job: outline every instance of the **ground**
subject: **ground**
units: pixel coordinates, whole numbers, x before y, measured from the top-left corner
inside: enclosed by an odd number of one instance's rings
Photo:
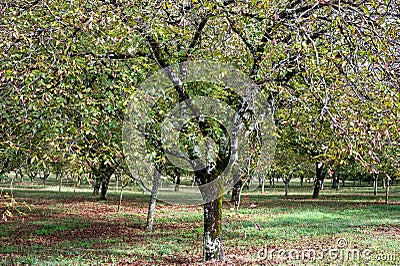
[[[108,201],[100,201],[87,189],[79,189],[75,192],[70,188],[64,188],[60,193],[56,187],[29,189],[29,186],[25,188],[14,188],[13,196],[19,203],[26,202],[31,209],[23,206],[24,215],[18,215],[0,222],[0,265],[185,265],[202,264],[202,206],[181,206],[158,203],[155,218],[155,228],[151,233],[144,230],[146,218],[148,195],[135,191],[125,191],[120,212],[117,213],[119,194],[115,192],[109,192]],[[327,188],[323,190],[319,199],[311,199],[312,187],[292,186],[288,197],[283,196],[284,191],[278,184],[277,188],[269,189],[263,194],[257,191],[246,193],[243,198],[241,207],[237,214],[227,200],[224,202],[223,225],[224,261],[217,264],[226,265],[273,265],[278,264],[301,265],[397,265],[400,261],[400,187],[392,187],[391,203],[387,205],[384,201],[384,193],[381,188],[377,196],[372,196],[372,187],[347,187],[338,191]],[[3,187],[1,200],[5,202],[10,200],[3,196],[11,190]]]

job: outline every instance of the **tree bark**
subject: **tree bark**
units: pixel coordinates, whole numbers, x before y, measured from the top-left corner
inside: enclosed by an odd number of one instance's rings
[[[336,176],[335,174],[332,178],[332,188],[338,190],[339,190],[339,182],[340,184],[339,179],[340,181],[339,175]]]
[[[285,180],[285,197],[289,196],[288,195],[289,185],[289,180]]]
[[[261,179],[261,191],[263,195],[265,192],[265,177],[264,175]]]
[[[63,178],[62,174],[60,174],[59,187],[59,192],[61,192],[62,182]]]
[[[202,194],[203,201],[204,221],[203,250],[203,256],[206,261],[213,260],[222,260],[223,252],[221,235],[222,219],[222,206],[224,185],[221,179],[220,182],[215,183],[213,187],[204,188],[200,187],[200,191]],[[206,184],[213,181],[218,177],[219,171],[211,172],[206,169],[203,169],[195,172],[197,182],[200,184]],[[243,181],[235,183],[236,188],[242,189]],[[222,169],[225,169],[225,164]],[[213,198],[218,195],[218,198]],[[239,198],[240,200],[240,193]]]
[[[1,166],[0,171],[0,181],[2,180],[2,176],[7,172],[8,165],[10,164],[10,160],[8,158],[4,160],[1,163],[0,168]]]
[[[96,176],[95,179],[93,189],[93,195],[98,195],[100,192],[101,181],[101,177],[100,176]]]
[[[223,254],[221,235],[222,213],[222,201],[223,197],[220,197],[215,200],[204,204],[204,258],[206,261],[213,260],[222,260]]]
[[[240,197],[242,188],[243,182],[240,178],[237,183],[233,186],[232,190],[231,203],[234,204],[235,207],[239,206],[240,201]]]
[[[271,188],[275,186],[275,182],[274,177],[270,177],[270,186]]]
[[[101,191],[100,200],[107,200],[106,196],[108,189],[109,183],[111,176],[111,175],[112,174],[108,173],[102,178],[101,187]]]
[[[20,175],[20,180],[22,184],[24,180],[24,175],[22,171],[22,169],[18,169],[16,172],[16,178],[17,180],[17,175]]]
[[[154,170],[153,177],[153,181],[151,195],[148,210],[147,221],[146,225],[146,229],[147,231],[151,231],[153,229],[154,215],[155,208],[157,196],[158,189],[160,178],[160,174],[155,168]]]
[[[389,202],[389,193],[390,181],[387,177],[386,180],[386,186],[385,195],[386,193],[385,198],[385,203],[388,204]]]
[[[30,179],[32,187],[34,184],[34,180],[37,174],[35,171],[31,172],[32,171],[28,170],[28,175]]]
[[[122,204],[123,193],[123,189],[124,187],[122,183],[121,186],[121,187],[119,200],[117,212],[121,211],[120,210],[120,208]]]
[[[116,192],[120,191],[119,190],[119,175],[117,174],[115,174],[116,182]]]
[[[175,189],[174,187],[175,192],[179,192],[180,180],[180,174],[178,174],[175,179]]]
[[[313,194],[313,196],[311,197],[315,199],[319,197],[319,194],[323,184],[324,175],[323,173],[323,169],[324,163],[322,162],[316,162],[316,177]]]
[[[100,191],[100,200],[107,200],[106,196],[107,194],[109,184],[111,177],[114,173],[115,171],[115,167],[104,163],[103,162],[98,165],[98,168],[93,167],[92,170],[93,174],[95,177],[95,181],[93,195],[97,195]]]
[[[336,182],[337,186],[336,190],[339,190],[340,188],[340,175],[338,175],[336,179]]]
[[[376,195],[377,195],[378,180],[378,176],[377,174],[373,174],[373,190],[374,190],[373,194]]]
[[[44,172],[43,175],[42,179],[43,181],[43,188],[47,187],[46,186],[46,182],[50,174],[51,173]]]

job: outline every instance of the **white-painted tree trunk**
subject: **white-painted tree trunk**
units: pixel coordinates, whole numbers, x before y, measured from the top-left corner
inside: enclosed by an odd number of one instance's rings
[[[222,225],[222,197],[204,204],[204,258],[206,261],[215,260],[222,260],[223,254],[222,242],[221,237]]]

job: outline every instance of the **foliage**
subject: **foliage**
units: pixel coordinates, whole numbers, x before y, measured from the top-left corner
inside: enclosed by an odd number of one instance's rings
[[[7,191],[3,196],[3,189],[0,194],[0,212],[2,216],[2,220],[6,222],[8,221],[8,219],[12,218],[16,215],[20,215],[25,216],[25,213],[28,209],[30,212],[31,208],[29,204],[28,204],[24,201],[21,203],[16,201],[12,195],[10,196]]]
[[[263,2],[258,1],[246,2],[191,2],[180,4],[171,1],[139,2],[132,5],[127,2],[84,2],[80,4],[73,1],[50,2],[44,1],[6,2],[1,12],[5,15],[1,32],[1,111],[2,115],[1,132],[3,140],[0,144],[3,172],[7,172],[31,165],[43,170],[60,161],[68,171],[98,172],[105,165],[113,169],[122,162],[120,132],[127,97],[144,78],[148,71],[189,59],[210,59],[232,63],[250,74],[267,92],[276,111],[277,133],[284,141],[302,154],[310,154],[310,160],[347,160],[343,153],[357,158],[370,171],[381,171],[393,176],[398,176],[398,134],[399,130],[398,41],[399,23],[394,1],[344,1],[321,2],[305,1]]]

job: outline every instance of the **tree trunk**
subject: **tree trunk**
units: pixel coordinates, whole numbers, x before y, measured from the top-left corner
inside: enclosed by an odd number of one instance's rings
[[[20,180],[22,184],[24,180],[24,175],[22,171],[22,169],[18,169],[20,170],[17,170],[16,174],[16,178],[17,180],[17,175],[20,175]]]
[[[340,188],[340,178],[341,177],[337,176],[336,183],[337,183],[337,187],[336,190],[339,190]]]
[[[176,179],[175,184],[175,192],[179,192],[180,180],[180,174],[177,175],[175,181]]]
[[[27,173],[30,179],[32,187],[34,184],[34,180],[37,174],[34,170],[32,173],[29,169],[28,172],[29,173]]]
[[[263,176],[261,180],[261,191],[263,195],[265,191],[265,176]]]
[[[93,189],[93,195],[98,195],[100,192],[101,181],[101,177],[97,176],[95,178]]]
[[[123,190],[124,187],[122,183],[121,186],[121,187],[119,200],[117,212],[121,211],[120,210],[121,204],[122,204]]]
[[[304,178],[302,175],[300,178],[300,183],[301,187],[302,187],[304,182]]]
[[[222,213],[222,201],[223,197],[220,197],[215,200],[204,204],[204,257],[206,261],[213,260],[222,260],[223,254],[221,235]]]
[[[93,174],[95,177],[95,181],[93,194],[95,195],[99,193],[100,190],[100,200],[107,200],[106,195],[107,193],[110,180],[115,171],[115,167],[104,163],[105,162],[101,162],[98,166],[98,168],[93,166],[92,170]]]
[[[43,178],[42,176],[43,184],[43,188],[47,187],[46,186],[46,182],[50,174],[50,173],[45,172],[44,174],[43,172]]]
[[[285,197],[289,196],[288,195],[289,185],[289,180],[285,180]]]
[[[275,186],[275,182],[274,177],[270,177],[270,186],[271,188]]]
[[[109,174],[105,176],[102,179],[101,185],[101,189],[100,200],[107,200],[106,196],[108,189],[109,182],[111,177],[111,174]]]
[[[242,189],[243,182],[240,178],[237,183],[233,186],[232,191],[231,203],[234,204],[235,207],[238,207],[240,202],[241,189]]]
[[[324,175],[323,174],[323,169],[324,163],[322,162],[316,162],[316,177],[313,194],[312,198],[316,199],[317,198],[319,197],[319,194],[323,184]]]
[[[59,192],[61,192],[62,182],[63,178],[62,174],[60,174],[59,187]]]
[[[389,193],[390,181],[387,177],[386,182],[386,188],[385,203],[388,204],[389,202]]]
[[[378,175],[374,174],[373,174],[373,190],[374,190],[373,194],[376,195],[377,195],[377,191],[378,183],[377,185],[378,181]]]
[[[153,227],[154,218],[154,214],[156,202],[157,195],[160,178],[160,173],[155,169],[154,168],[153,178],[153,182],[150,200],[148,210],[147,220],[146,229],[147,231],[151,231]]]
[[[335,176],[335,174],[332,178],[332,188],[338,190],[339,190],[339,176]]]
[[[10,194],[12,198],[14,198],[13,193],[13,186],[14,178],[15,177],[11,176],[10,189]]]
[[[2,181],[3,174],[4,175],[7,171],[8,166],[10,163],[10,161],[7,157],[7,159],[0,161],[0,181]]]

